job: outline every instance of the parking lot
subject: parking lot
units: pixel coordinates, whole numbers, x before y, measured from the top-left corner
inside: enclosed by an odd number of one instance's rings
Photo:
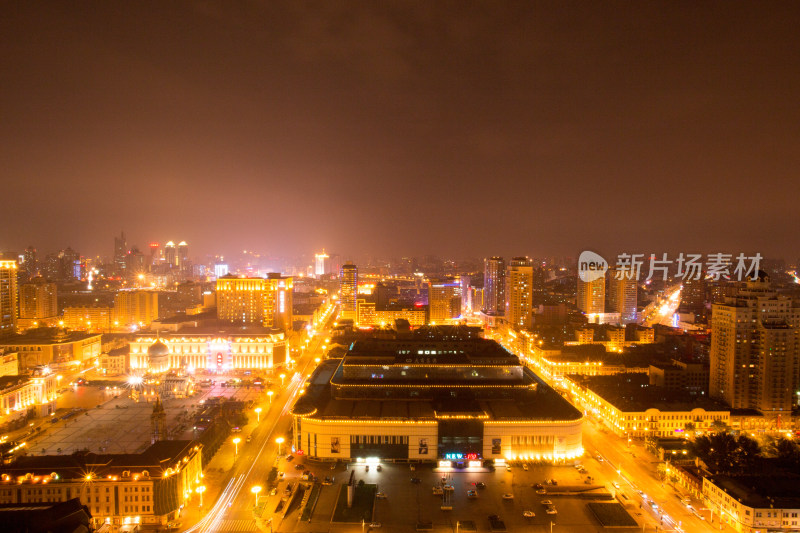
[[[603,530],[586,506],[589,500],[572,495],[536,494],[533,485],[554,478],[558,486],[547,485],[551,492],[569,486],[584,486],[585,477],[572,466],[530,466],[527,472],[520,467],[512,467],[510,472],[502,467],[493,472],[475,472],[467,469],[444,473],[430,465],[418,466],[412,472],[409,465],[383,464],[380,473],[373,464],[367,472],[365,464],[338,465],[335,470],[330,470],[330,463],[302,463],[321,480],[333,474],[336,478],[334,485],[324,487],[310,523],[301,523],[289,516],[282,524],[281,531],[317,531],[324,526],[332,531],[352,529],[353,526],[330,524],[333,503],[342,483],[346,483],[352,470],[356,472],[355,479],[378,485],[378,490],[386,495],[385,499],[376,499],[373,520],[382,524],[381,531],[413,532],[418,522],[431,522],[435,531],[456,531],[456,522],[473,521],[478,531],[490,531],[489,515],[498,515],[508,531],[550,531],[552,521],[554,532],[599,532]],[[447,476],[447,483],[453,486],[451,501],[452,510],[442,510],[442,496],[433,495],[433,487],[441,484],[442,476]],[[298,458],[293,462],[280,461],[280,469],[286,473],[286,482],[298,480],[302,472],[293,466],[303,459]],[[542,500],[552,500],[557,511],[555,515],[546,514]],[[524,511],[532,511],[536,516],[529,518],[523,517]],[[473,489],[478,497],[470,498],[466,493]],[[513,494],[513,499],[504,499],[503,494]],[[412,476],[418,478],[420,483],[411,483]],[[481,481],[486,488],[477,488]]]

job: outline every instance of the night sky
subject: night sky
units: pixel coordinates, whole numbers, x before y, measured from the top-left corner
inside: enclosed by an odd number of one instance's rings
[[[322,248],[343,254],[477,256],[489,254],[574,255],[586,248],[601,251],[754,251],[796,260],[800,173],[800,3],[656,2],[397,2],[18,2],[3,2],[0,18],[0,250],[21,250],[30,243],[47,252],[70,245],[86,254],[111,254],[114,234],[124,229],[143,249],[150,240],[187,239],[194,253],[227,252],[244,248],[282,255],[309,253]]]

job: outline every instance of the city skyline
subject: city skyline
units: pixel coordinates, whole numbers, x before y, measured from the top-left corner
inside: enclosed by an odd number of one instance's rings
[[[3,92],[7,106],[1,126],[4,196],[13,199],[0,214],[3,250],[72,246],[92,255],[108,253],[108,234],[127,228],[132,243],[181,235],[201,254],[256,248],[291,255],[324,248],[351,253],[464,256],[531,254],[572,255],[581,250],[644,249],[656,243],[664,250],[756,250],[767,256],[794,257],[790,230],[796,218],[792,190],[800,158],[795,147],[800,117],[795,98],[800,81],[793,59],[798,53],[797,5],[694,6],[668,10],[657,4],[629,6],[544,6],[525,3],[479,4],[457,11],[443,5],[304,6],[280,3],[219,8],[211,4],[105,4],[88,8],[19,4],[2,21]],[[31,209],[49,214],[31,218]]]

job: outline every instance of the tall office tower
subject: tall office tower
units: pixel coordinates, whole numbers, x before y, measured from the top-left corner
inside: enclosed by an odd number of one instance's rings
[[[7,334],[14,333],[16,329],[18,311],[17,288],[17,281],[18,269],[16,261],[10,260],[0,260],[0,336]]]
[[[20,321],[38,322],[42,326],[52,322],[56,321],[58,315],[57,300],[57,287],[55,283],[48,282],[40,277],[32,279],[29,283],[22,284],[19,289],[19,315]]]
[[[601,276],[597,279],[590,282],[585,282],[578,278],[577,283],[577,306],[579,310],[586,314],[599,314],[605,312],[605,278]]]
[[[152,242],[148,244],[149,250],[148,267],[152,267],[160,258],[160,244],[157,242]]]
[[[340,292],[339,296],[340,306],[339,318],[348,319],[357,320],[357,297],[358,273],[356,265],[349,262],[341,266],[340,275]]]
[[[625,272],[620,271],[620,277],[623,279],[617,279],[617,271],[609,269],[608,274],[609,305],[610,307],[609,312],[620,314],[620,319],[622,323],[629,323],[636,322],[637,318],[638,290],[637,279],[627,279],[627,277],[621,275]]]
[[[461,289],[461,314],[464,315],[471,313],[472,307],[472,292],[470,289],[472,276],[464,274],[460,276]]]
[[[505,281],[506,267],[504,259],[501,257],[495,256],[490,258],[485,259],[484,288],[484,311],[488,314],[503,316],[505,308]]]
[[[429,323],[434,324],[444,324],[447,320],[458,318],[461,314],[461,285],[460,280],[448,279],[450,280],[432,280],[428,282]]]
[[[188,245],[185,241],[181,241],[177,246],[177,255],[176,257],[177,261],[176,265],[182,268],[189,264],[189,256]]]
[[[315,254],[315,268],[314,272],[317,277],[323,276],[330,273],[330,258],[323,249],[322,253]]]
[[[713,303],[711,321],[710,373],[710,394],[726,402],[733,408],[754,408],[765,414],[789,413],[797,404],[797,397],[800,381],[800,303],[778,294],[770,288],[769,278],[761,271],[757,281],[748,281],[741,287],[736,296],[726,297],[722,303]]]
[[[526,257],[514,257],[510,261],[505,278],[505,317],[510,326],[517,329],[526,328],[530,326],[533,312],[532,307],[533,269],[532,261]]]
[[[24,252],[23,257],[23,262],[22,267],[25,271],[27,278],[31,279],[39,275],[39,269],[37,253],[36,249],[30,245]]]
[[[62,275],[60,279],[71,281],[82,279],[84,275],[85,266],[79,253],[70,247],[68,247],[60,253]]]
[[[119,292],[115,295],[114,310],[114,321],[121,327],[136,325],[144,328],[159,317],[158,300],[158,292],[146,290],[124,290]]]
[[[252,278],[240,278],[231,275],[218,278],[216,285],[217,313],[219,319],[233,323],[256,325],[290,331],[292,324],[292,300],[293,278],[280,276],[279,274],[268,274],[267,278],[256,277]]]
[[[126,266],[125,261],[128,250],[127,243],[124,232],[121,232],[120,236],[114,238],[114,256],[113,258],[115,275],[120,276],[124,275]]]
[[[171,267],[177,266],[177,253],[175,245],[173,241],[168,241],[165,246],[164,252],[165,262]]]

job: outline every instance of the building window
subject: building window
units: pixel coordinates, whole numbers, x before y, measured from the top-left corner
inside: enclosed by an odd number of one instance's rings
[[[336,454],[340,453],[340,442],[338,437],[331,437],[331,453],[336,453]]]

